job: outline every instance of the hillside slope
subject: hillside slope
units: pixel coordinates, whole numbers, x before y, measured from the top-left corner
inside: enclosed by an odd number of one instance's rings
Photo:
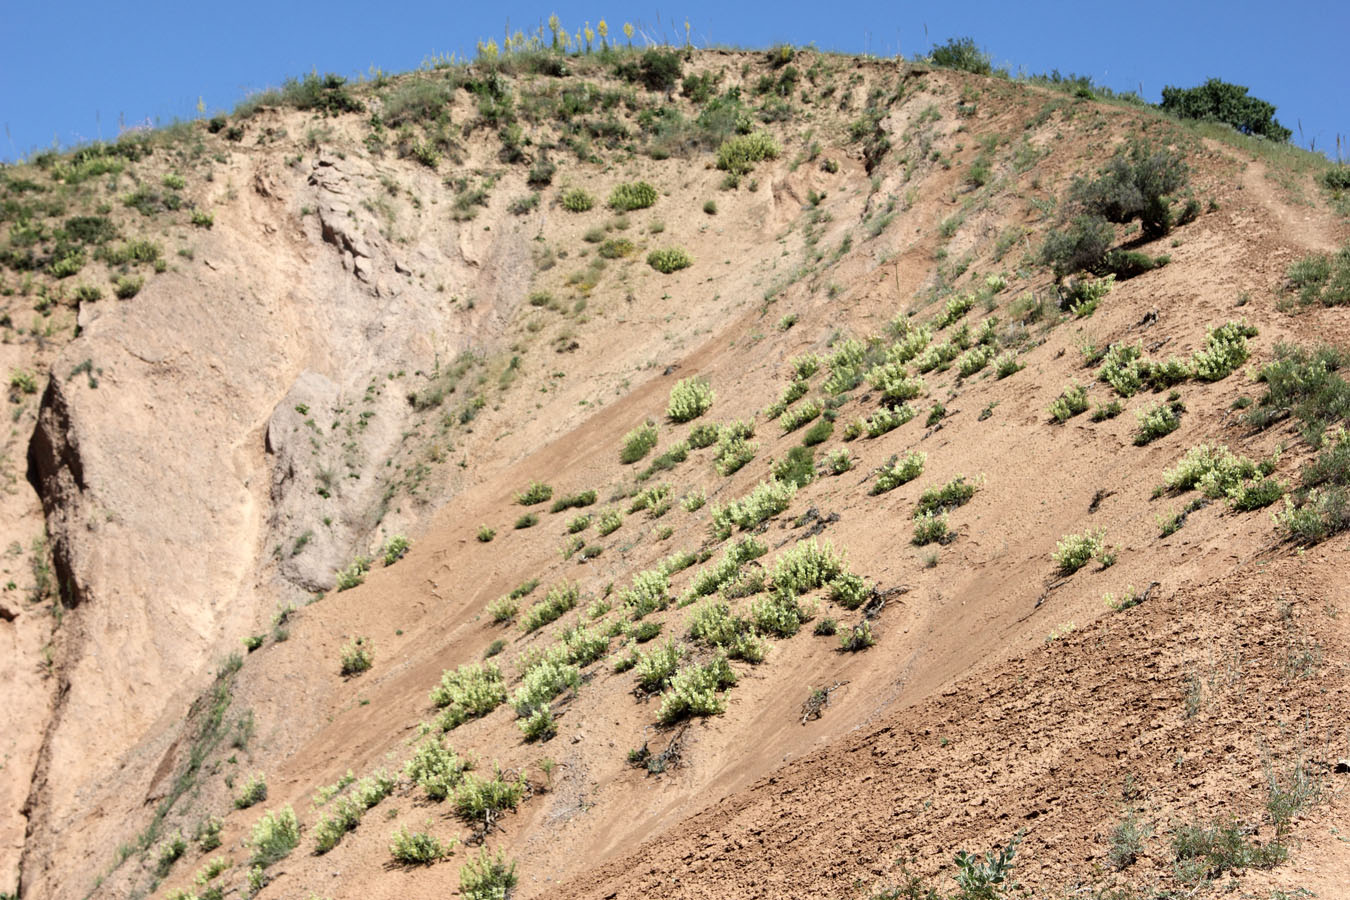
[[[127,300],[78,300],[79,334],[22,362],[52,375],[18,420],[33,423],[28,472],[46,516],[61,612],[46,692],[13,681],[16,738],[5,790],[23,795],[22,897],[123,896],[223,888],[265,896],[390,897],[461,889],[461,866],[485,847],[517,860],[521,896],[861,896],[899,877],[893,860],[935,877],[958,847],[985,849],[1022,832],[1017,873],[1037,893],[1111,881],[1166,889],[1227,871],[1178,872],[1169,853],[1179,829],[1237,816],[1254,847],[1293,847],[1284,867],[1245,866],[1244,889],[1333,889],[1350,869],[1326,827],[1346,812],[1337,760],[1347,757],[1343,533],[1302,551],[1256,495],[1278,481],[1291,491],[1343,438],[1309,436],[1304,407],[1250,425],[1255,373],[1289,345],[1350,344],[1345,307],[1296,304],[1285,287],[1291,263],[1341,246],[1350,232],[1322,203],[1312,163],[1241,140],[1203,136],[1143,109],[965,73],[797,51],[796,56],[707,52],[675,56],[683,81],[652,85],[650,54],[552,63],[547,53],[350,87],[328,81],[192,129],[135,163],[142,187],[186,172],[188,207],[147,217],[180,255]],[[1074,183],[1137,140],[1175,150],[1189,171],[1173,202],[1184,223],[1154,235],[1122,222],[1109,238],[1157,267],[1059,281],[1038,256],[1047,234],[1068,222]],[[1233,493],[1154,489],[1193,446],[1221,443],[1252,462]],[[261,810],[298,814],[300,849],[274,859],[251,846]],[[390,862],[396,827],[460,842],[432,866]],[[1112,830],[1128,816],[1151,831],[1135,864],[1108,878]],[[41,652],[40,596],[8,625],[26,661]],[[1266,810],[1270,780],[1307,787],[1289,817]],[[649,252],[682,249],[693,264],[662,274]],[[1087,390],[1078,412],[1051,407],[1076,382]],[[1081,560],[1052,559],[1068,535],[1084,535]],[[30,175],[70,186],[70,173],[50,161]],[[240,798],[253,776],[267,780],[261,805]],[[224,868],[194,888],[192,875],[219,854]],[[146,223],[117,211],[123,240]],[[189,211],[211,210],[211,228],[192,228]],[[390,774],[348,789],[344,777]]]

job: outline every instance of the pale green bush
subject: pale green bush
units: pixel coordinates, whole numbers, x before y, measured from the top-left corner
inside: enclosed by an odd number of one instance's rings
[[[460,756],[450,747],[434,737],[428,737],[414,752],[405,765],[404,775],[422,788],[430,799],[438,802],[447,798],[463,779],[465,773],[474,767],[471,760]]]
[[[1065,388],[1048,409],[1053,422],[1062,423],[1073,417],[1086,411],[1090,405],[1088,400],[1086,388],[1074,381]]]
[[[545,598],[532,606],[526,613],[522,622],[522,627],[525,632],[531,632],[551,623],[576,606],[580,597],[579,586],[563,582],[550,589]]]
[[[471,719],[488,714],[506,700],[506,690],[500,669],[493,663],[481,664],[466,664],[459,666],[457,670],[445,670],[438,685],[430,691],[430,700],[437,708],[445,708],[438,721],[442,730],[448,731]]]
[[[652,612],[665,608],[667,604],[667,593],[669,589],[669,578],[666,572],[659,570],[650,570],[639,573],[634,577],[631,587],[623,592],[620,597],[621,602],[628,608],[633,619],[637,620]]]
[[[1058,543],[1053,558],[1059,568],[1060,573],[1067,576],[1079,570],[1104,550],[1104,530],[1088,531],[1078,534],[1065,535]]]
[[[665,644],[655,647],[649,652],[638,652],[635,669],[639,686],[648,693],[655,693],[663,689],[675,673],[681,659],[685,654],[684,647],[668,640]]]
[[[300,839],[298,822],[292,807],[288,805],[280,810],[266,813],[254,826],[251,835],[252,854],[249,864],[265,868],[284,858],[298,846]]]
[[[490,855],[485,847],[481,847],[478,856],[460,868],[460,893],[463,900],[506,900],[517,883],[516,862],[507,860],[503,851],[498,851],[496,855]]]
[[[797,490],[796,484],[771,480],[758,484],[749,494],[724,506],[715,505],[712,510],[710,526],[715,536],[722,540],[730,536],[733,525],[743,530],[750,530],[769,518],[782,512],[788,507]]]
[[[689,717],[715,715],[725,711],[725,703],[717,693],[735,684],[737,679],[725,655],[720,653],[704,665],[689,665],[678,671],[663,694],[657,717],[662,724],[670,724]]]
[[[772,569],[771,582],[776,592],[802,593],[822,586],[846,571],[844,556],[836,551],[829,540],[819,544],[814,537],[805,541],[801,541],[778,556]]]
[[[406,865],[422,865],[429,864],[448,855],[456,842],[453,838],[445,844],[429,833],[410,831],[405,824],[391,836],[390,853],[396,862]]]
[[[246,809],[266,799],[267,795],[267,786],[265,777],[263,773],[256,772],[251,774],[241,787],[239,792],[234,798],[234,804],[237,809]]]
[[[704,414],[714,402],[714,393],[706,379],[698,378],[687,378],[677,381],[670,393],[667,415],[673,422],[680,423],[687,422]]]
[[[922,474],[926,459],[926,453],[919,451],[911,451],[902,457],[894,459],[881,469],[870,491],[874,495],[884,493],[913,480]]]

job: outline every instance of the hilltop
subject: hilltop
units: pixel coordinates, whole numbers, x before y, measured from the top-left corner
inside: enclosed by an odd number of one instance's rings
[[[4,354],[14,426],[5,444],[6,636],[4,873],[23,897],[488,895],[514,878],[514,896],[920,897],[1006,868],[1036,896],[1141,897],[1210,890],[1333,894],[1350,870],[1335,824],[1346,816],[1346,511],[1350,252],[1342,169],[1286,145],[1176,118],[1087,85],[797,49],[564,52],[488,46],[478,60],[358,83],[312,74],[213,118],[36,159],[2,171]],[[993,854],[954,867],[958,849]]]

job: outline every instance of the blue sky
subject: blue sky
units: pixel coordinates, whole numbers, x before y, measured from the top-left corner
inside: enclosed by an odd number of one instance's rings
[[[1140,0],[1124,5],[1071,2],[851,2],[781,3],[691,2],[662,6],[452,2],[292,3],[245,0],[219,4],[172,2],[0,2],[0,159],[13,160],[58,141],[63,145],[116,136],[121,124],[191,118],[200,96],[210,111],[228,110],[248,92],[315,69],[355,77],[376,65],[391,73],[414,68],[431,53],[472,52],[476,38],[500,37],[506,24],[528,31],[555,11],[572,31],[605,17],[615,35],[625,20],[682,41],[684,19],[690,20],[695,43],[761,47],[777,42],[814,43],[822,49],[913,56],[950,37],[971,35],[1001,65],[1035,74],[1052,69],[1086,75],[1117,90],[1138,90],[1155,103],[1164,85],[1192,86],[1211,76],[1250,86],[1252,93],[1276,104],[1280,121],[1295,132],[1294,141],[1335,153],[1337,135],[1350,138],[1350,94],[1343,56],[1345,35],[1350,34],[1350,4],[1342,0],[1291,0],[1278,4],[1237,0],[1202,2]]]

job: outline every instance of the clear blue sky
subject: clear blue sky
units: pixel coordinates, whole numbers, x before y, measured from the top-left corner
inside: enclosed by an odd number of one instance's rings
[[[193,117],[199,96],[210,111],[228,110],[247,93],[314,69],[355,77],[374,65],[392,73],[414,68],[431,53],[472,53],[476,38],[501,37],[505,24],[528,31],[555,10],[572,31],[606,17],[614,35],[626,19],[659,34],[658,18],[670,40],[682,40],[685,17],[691,22],[695,42],[760,47],[777,42],[814,43],[822,49],[913,56],[950,37],[971,35],[1001,65],[1035,74],[1052,69],[1086,75],[1117,90],[1135,89],[1156,103],[1163,85],[1192,86],[1212,75],[1250,87],[1253,94],[1278,105],[1277,116],[1299,143],[1335,153],[1336,136],[1350,137],[1350,80],[1344,60],[1346,35],[1350,35],[1350,1],[1323,0],[1197,2],[1142,0],[1127,4],[1025,0],[918,2],[717,3],[701,1],[659,6],[463,2],[259,2],[252,0],[219,3],[175,2],[27,2],[0,0],[0,159],[12,160],[59,141],[63,145],[117,136],[119,124]]]

